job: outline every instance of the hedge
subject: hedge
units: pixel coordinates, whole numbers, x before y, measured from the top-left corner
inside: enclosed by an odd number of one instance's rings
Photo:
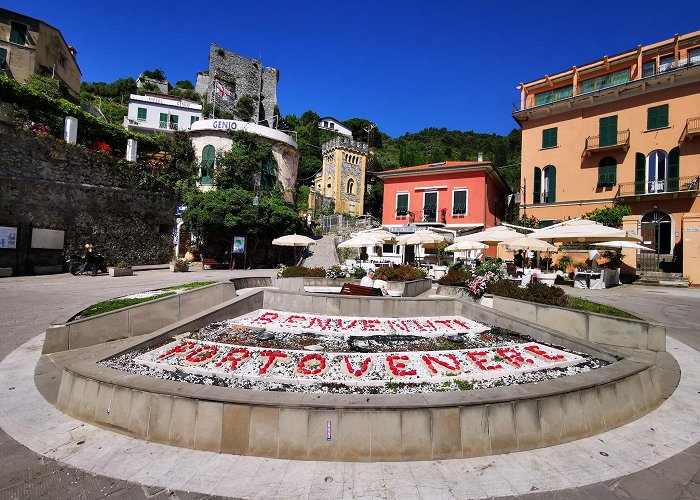
[[[78,106],[64,99],[57,99],[51,98],[1,74],[0,77],[0,100],[15,105],[17,109],[16,114],[25,114],[28,120],[49,126],[53,136],[63,139],[64,117],[73,116],[79,120],[77,140],[78,144],[89,147],[96,142],[103,142],[109,145],[116,156],[125,156],[127,139],[136,139],[139,143],[139,150],[143,153],[157,151],[158,147],[154,138],[140,134],[133,133],[118,125],[106,122],[91,114],[86,112]]]

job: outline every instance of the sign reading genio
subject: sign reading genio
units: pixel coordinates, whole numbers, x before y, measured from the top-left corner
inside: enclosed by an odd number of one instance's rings
[[[237,123],[233,120],[215,120],[212,125],[212,128],[215,129],[232,130],[236,130],[237,126]]]

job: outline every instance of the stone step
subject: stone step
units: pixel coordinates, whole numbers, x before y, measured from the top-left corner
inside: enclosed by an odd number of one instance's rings
[[[689,280],[678,273],[671,273],[663,274],[659,276],[655,275],[652,276],[647,274],[641,275],[639,279],[633,283],[634,285],[655,286],[680,287],[689,287]]]

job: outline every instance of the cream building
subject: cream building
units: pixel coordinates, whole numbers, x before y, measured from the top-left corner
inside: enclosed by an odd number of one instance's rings
[[[332,200],[335,213],[358,216],[363,214],[365,178],[368,156],[368,145],[344,136],[339,136],[322,145],[323,163],[322,170],[315,176],[313,189],[309,198],[309,206],[310,210],[319,209],[328,209]]]
[[[35,74],[51,77],[58,80],[65,95],[73,100],[79,100],[81,73],[76,60],[76,50],[71,46],[67,44],[60,31],[40,20],[0,8],[0,71],[20,82],[24,82],[30,75]]]

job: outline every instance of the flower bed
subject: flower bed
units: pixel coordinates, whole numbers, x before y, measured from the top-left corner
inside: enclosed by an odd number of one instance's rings
[[[603,363],[581,354],[538,343],[509,332],[502,332],[460,316],[399,318],[368,318],[329,316],[269,310],[258,310],[237,318],[217,323],[155,347],[122,355],[117,358],[104,361],[105,365],[136,373],[192,382],[259,389],[348,392],[394,392],[400,388],[401,392],[459,390],[535,381],[589,370]],[[459,343],[449,341],[460,334]],[[261,337],[260,333],[272,334]]]

